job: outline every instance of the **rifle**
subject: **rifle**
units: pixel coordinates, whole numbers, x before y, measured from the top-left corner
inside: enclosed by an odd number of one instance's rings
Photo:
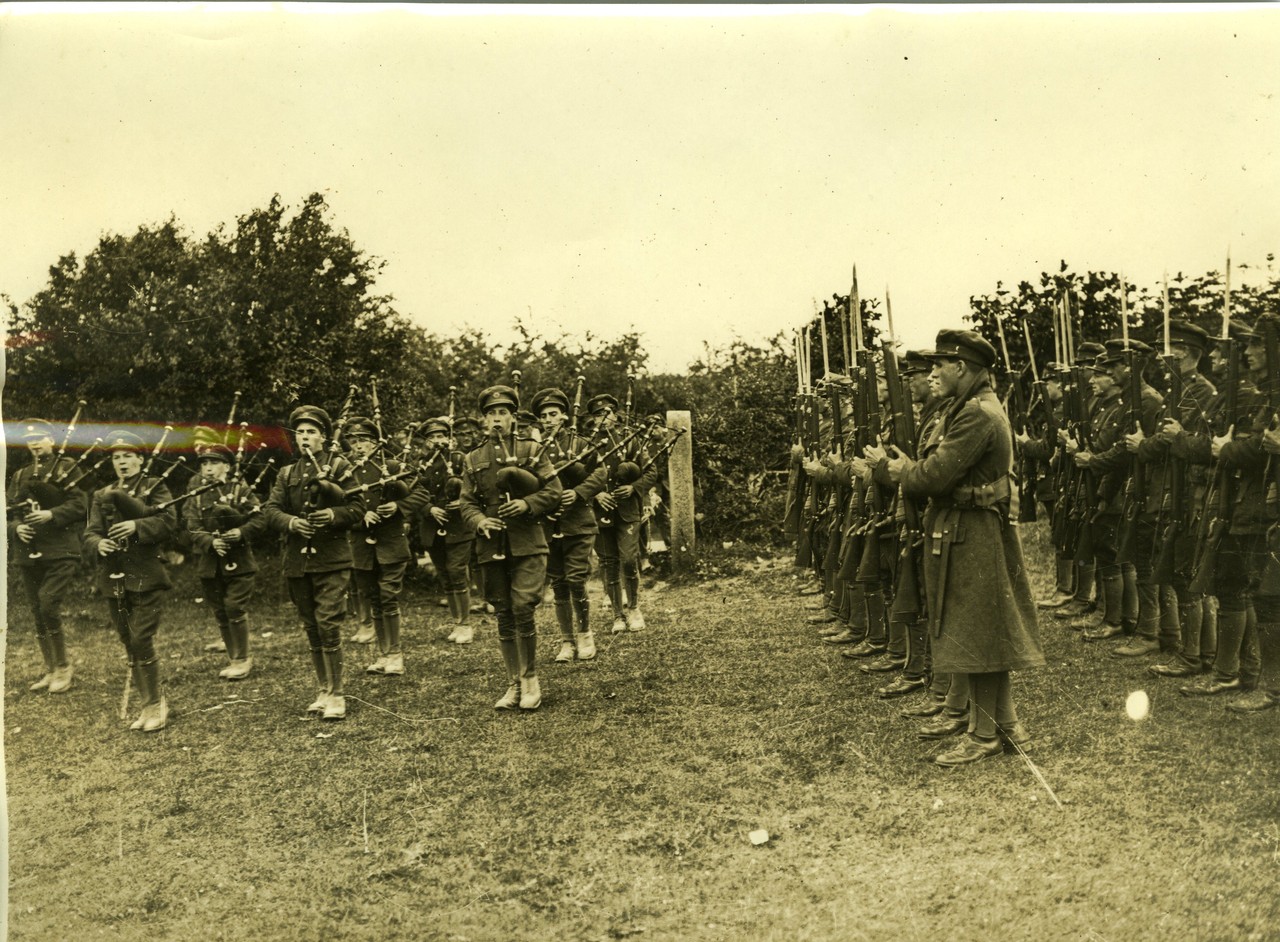
[[[1198,533],[1198,551],[1191,586],[1192,592],[1212,592],[1217,557],[1220,546],[1227,532],[1234,503],[1234,477],[1220,462],[1205,496],[1205,508]],[[1222,338],[1228,349],[1227,389],[1224,394],[1224,408],[1218,427],[1224,435],[1233,435],[1239,406],[1240,369],[1241,365],[1239,345],[1229,338]],[[1224,334],[1229,332],[1229,323],[1224,319]]]
[[[1027,407],[1024,399],[1019,374],[1014,368],[1009,355],[1002,317],[996,314],[995,318],[1004,364],[1004,370],[1008,387],[1005,403],[1006,412],[1015,435],[1027,434]],[[1034,477],[1033,463],[1028,460],[1023,450],[1019,448],[1019,466],[1016,476],[1019,483],[1019,520],[1023,522],[1034,522],[1036,518],[1034,495],[1034,483],[1030,479]],[[1034,363],[1034,356],[1029,349],[1029,355]]]
[[[907,497],[899,489],[898,496],[903,512],[904,526],[898,554],[899,578],[894,603],[894,611],[922,614],[926,611],[921,553],[916,550],[923,546],[923,531],[917,501]],[[912,460],[916,457],[917,429],[909,390],[899,372],[894,345],[894,332],[888,292],[886,288],[886,307],[889,329],[882,343],[882,349],[889,401],[893,440],[898,450]]]
[[[1118,538],[1117,559],[1121,562],[1133,562],[1137,556],[1138,522],[1146,503],[1147,485],[1145,463],[1139,460],[1136,455],[1131,455],[1129,461],[1130,472],[1127,480],[1122,509],[1121,529]],[[1128,375],[1126,380],[1124,397],[1129,432],[1142,431],[1142,386],[1141,363],[1138,352],[1130,346],[1124,350]]]

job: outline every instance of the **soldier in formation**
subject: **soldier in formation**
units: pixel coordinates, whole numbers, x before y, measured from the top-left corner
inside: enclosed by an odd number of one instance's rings
[[[179,548],[191,561],[220,638],[205,650],[227,653],[218,677],[236,682],[251,675],[250,630],[258,566],[253,544],[269,532],[278,534],[285,585],[306,637],[317,693],[306,711],[331,722],[347,717],[342,630],[353,586],[367,606],[378,651],[365,673],[390,678],[405,674],[401,598],[407,565],[413,557],[409,536],[430,556],[447,597],[455,644],[474,640],[472,584],[478,584],[495,618],[509,685],[497,708],[533,710],[541,705],[535,615],[547,587],[555,600],[559,664],[597,656],[587,589],[593,553],[608,560],[606,583],[618,600],[607,613],[640,627],[637,528],[664,449],[648,446],[665,436],[661,426],[623,428],[601,408],[593,431],[585,427],[580,380],[574,404],[555,386],[535,395],[530,413],[521,410],[518,389],[500,384],[484,390],[479,403],[484,425],[455,413],[452,393],[447,414],[398,428],[395,445],[383,437],[376,393],[371,417],[352,415],[353,386],[336,419],[321,405],[295,407],[286,426],[296,460],[276,473],[264,501],[257,492],[276,460],[268,460],[250,479],[247,423],[235,434],[235,405],[223,431],[198,425],[189,443],[168,445],[171,428],[148,444],[127,428],[114,431],[74,459],[65,455],[80,413],[67,425],[61,449],[54,446],[60,432],[43,419],[26,420],[21,433],[31,459],[10,478],[7,491],[13,564],[22,574],[44,667],[32,690],[66,693],[74,676],[62,624],[64,600],[75,580],[82,550],[96,561],[98,587],[130,661],[126,692],[141,708],[132,728],[150,733],[165,728],[173,717],[162,684],[156,645],[163,598]],[[195,472],[175,498],[166,482],[188,459],[165,454],[189,447],[194,451]],[[84,484],[108,460],[115,479],[88,497]],[[609,540],[599,542],[597,514],[616,512]],[[95,467],[85,461],[99,447],[103,456]]]

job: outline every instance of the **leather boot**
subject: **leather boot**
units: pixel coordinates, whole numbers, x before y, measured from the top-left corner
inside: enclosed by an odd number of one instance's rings
[[[340,720],[346,717],[346,709],[342,678],[343,666],[343,654],[341,648],[330,651],[323,651],[324,660],[330,691],[326,698],[322,716],[323,720]]]
[[[252,668],[252,659],[248,656],[249,638],[248,622],[246,616],[229,622],[229,635],[228,650],[231,661],[230,665],[219,673],[223,678],[231,680],[242,680],[249,676]]]
[[[331,691],[324,653],[321,649],[312,648],[310,652],[314,670],[318,681],[318,696],[307,708],[307,713],[322,714]]]
[[[519,654],[520,686],[519,709],[524,710],[535,710],[540,706],[542,698],[539,680],[536,673],[537,636],[531,633],[517,637],[517,646]]]
[[[558,663],[569,663],[573,661],[575,655],[573,614],[571,602],[568,598],[557,598],[554,603],[555,615],[562,639],[556,656],[554,660]]]
[[[150,712],[142,727],[143,732],[154,732],[163,729],[167,724],[169,712],[166,699],[160,693],[159,666],[158,658],[154,657],[139,666],[140,676],[144,677],[150,706]]]
[[[493,705],[496,710],[515,710],[519,705],[521,697],[520,676],[520,657],[516,640],[499,639],[499,645],[507,674],[509,686],[503,696]]]
[[[596,650],[593,636],[590,625],[590,603],[586,595],[584,586],[580,597],[575,595],[571,599],[576,619],[576,627],[575,640],[578,660],[590,660],[596,656]]]

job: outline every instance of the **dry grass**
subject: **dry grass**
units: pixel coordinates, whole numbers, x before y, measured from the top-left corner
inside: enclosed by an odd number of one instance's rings
[[[10,822],[10,929],[14,940],[110,939],[765,939],[1262,939],[1275,937],[1280,848],[1277,802],[1280,711],[1245,719],[1147,682],[1141,665],[1118,662],[1045,620],[1050,668],[1018,677],[1020,706],[1037,739],[1033,758],[1063,805],[1058,808],[1022,760],[1009,756],[948,773],[922,761],[937,749],[916,742],[913,723],[870,695],[874,685],[804,627],[793,571],[781,561],[646,594],[649,631],[601,639],[596,662],[542,668],[546,700],[537,715],[501,715],[490,708],[504,685],[491,626],[469,648],[446,645],[443,612],[421,593],[411,596],[404,679],[350,678],[350,719],[327,726],[303,714],[313,692],[301,634],[271,585],[255,620],[256,674],[237,687],[217,679],[218,658],[200,651],[213,634],[206,609],[173,593],[160,639],[176,721],[154,738],[129,732],[116,715],[125,667],[100,601],[77,600],[71,631],[78,684],[64,698],[27,692],[39,658],[18,594],[12,593],[5,713]],[[1125,695],[1140,686],[1153,692],[1152,719],[1134,724],[1123,713]],[[753,847],[746,835],[759,827],[771,832],[769,844]],[[361,667],[365,651],[350,645],[348,664]]]

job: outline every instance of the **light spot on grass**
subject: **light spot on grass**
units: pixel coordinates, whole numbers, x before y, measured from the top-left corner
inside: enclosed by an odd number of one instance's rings
[[[1130,719],[1136,722],[1145,720],[1150,715],[1150,698],[1144,690],[1138,690],[1131,693],[1126,700],[1126,713]]]

